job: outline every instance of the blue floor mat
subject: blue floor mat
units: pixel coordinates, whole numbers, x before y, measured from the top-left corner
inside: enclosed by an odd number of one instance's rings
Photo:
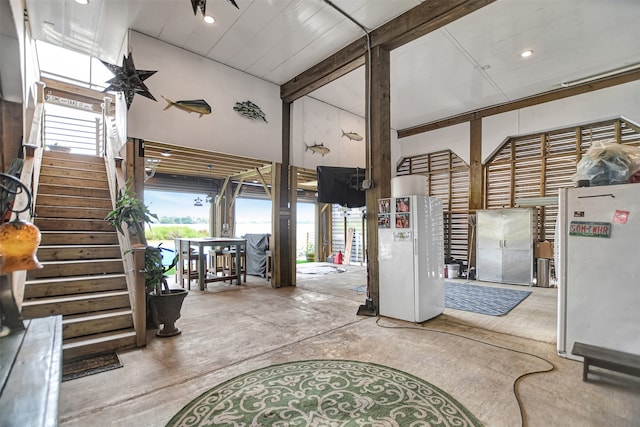
[[[356,291],[359,293],[366,293],[367,287],[367,285],[361,285],[361,286],[353,288],[350,289]]]
[[[498,316],[506,314],[532,293],[528,291],[492,287],[479,285],[449,282],[445,282],[445,307],[447,308],[489,315]]]

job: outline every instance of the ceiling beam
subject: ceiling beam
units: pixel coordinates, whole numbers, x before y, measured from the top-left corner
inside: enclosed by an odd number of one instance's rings
[[[566,88],[557,89],[540,94],[477,110],[471,111],[432,122],[409,128],[402,129],[398,131],[398,138],[403,138],[472,121],[473,120],[482,118],[528,107],[548,102],[570,97],[630,82],[640,80],[640,70],[632,70],[618,75]]]
[[[271,172],[272,167],[272,163],[267,165],[263,166],[260,168],[255,168],[249,169],[241,173],[236,174],[231,176],[230,178],[235,179],[239,179],[243,180],[246,178],[251,177],[258,175],[262,172]]]
[[[424,2],[385,24],[370,32],[371,48],[381,46],[388,50],[392,50],[423,36],[471,13],[491,3],[496,0],[433,0]],[[281,99],[286,102],[292,102],[306,95],[328,83],[343,76],[364,64],[364,56],[366,52],[366,37],[363,36],[339,51],[295,77],[281,86]]]
[[[272,197],[271,192],[267,183],[262,174],[258,168],[256,168],[256,171],[259,179],[262,184],[265,191],[265,192],[270,200],[272,200]],[[271,167],[270,166],[269,171],[271,171]]]

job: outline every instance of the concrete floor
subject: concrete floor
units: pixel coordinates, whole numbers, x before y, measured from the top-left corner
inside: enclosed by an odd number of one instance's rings
[[[249,275],[249,283],[239,286],[211,282],[204,293],[192,286],[177,324],[184,332],[177,337],[159,339],[150,331],[147,348],[120,353],[124,368],[62,383],[59,409],[61,426],[162,426],[187,403],[215,385],[245,372],[269,365],[293,360],[330,358],[369,361],[399,369],[419,377],[446,391],[472,412],[486,426],[521,426],[520,411],[513,390],[515,379],[529,372],[548,370],[553,363],[555,371],[524,377],[517,385],[527,426],[640,426],[640,381],[628,378],[621,382],[601,381],[586,383],[582,381],[582,364],[556,355],[556,288],[526,288],[534,292],[506,316],[496,317],[448,309],[440,316],[421,325],[391,319],[356,316],[357,307],[364,302],[365,295],[352,289],[367,283],[365,268],[347,265],[347,272],[323,275],[299,274],[297,287],[274,289],[263,279]]]

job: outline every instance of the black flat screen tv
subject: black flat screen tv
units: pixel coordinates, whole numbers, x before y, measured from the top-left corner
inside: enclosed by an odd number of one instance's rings
[[[318,202],[336,204],[352,208],[365,206],[366,202],[365,195],[365,190],[362,189],[362,182],[365,177],[365,169],[341,167],[317,166],[318,195],[317,198]]]

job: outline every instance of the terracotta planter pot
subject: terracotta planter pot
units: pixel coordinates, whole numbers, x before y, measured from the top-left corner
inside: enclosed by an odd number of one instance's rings
[[[160,337],[168,337],[180,334],[182,332],[175,325],[176,320],[180,318],[180,312],[184,299],[189,292],[184,289],[172,289],[168,291],[163,291],[161,295],[149,294],[149,304],[151,312],[151,318],[157,321],[158,324],[162,324],[164,327],[155,334]]]

